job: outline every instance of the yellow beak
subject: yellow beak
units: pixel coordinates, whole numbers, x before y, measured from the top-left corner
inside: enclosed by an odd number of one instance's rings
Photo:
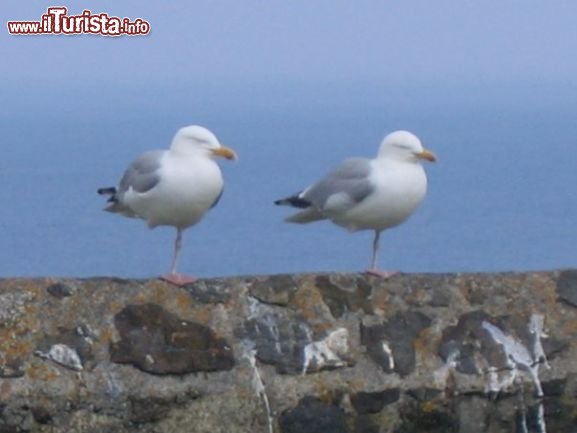
[[[211,151],[214,155],[225,158],[229,160],[232,160],[237,158],[235,151],[230,148],[222,146],[220,147],[215,149],[211,149]]]
[[[436,155],[432,152],[426,149],[425,149],[420,152],[416,153],[416,156],[420,159],[426,160],[431,162],[435,162],[437,159]]]

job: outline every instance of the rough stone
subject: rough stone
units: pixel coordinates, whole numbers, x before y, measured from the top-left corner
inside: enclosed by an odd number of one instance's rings
[[[128,305],[115,316],[115,324],[121,337],[120,341],[111,345],[111,361],[118,363],[129,363],[146,372],[157,374],[184,374],[196,372],[205,372],[231,369],[235,365],[231,347],[211,329],[197,323],[182,320],[155,304],[145,304],[143,305]]]
[[[283,433],[324,433],[328,432],[335,433],[347,433],[346,417],[343,409],[333,405],[324,403],[319,399],[311,397],[306,397],[300,401],[297,407],[281,414],[279,421],[280,431]]]
[[[455,415],[448,407],[429,407],[419,404],[409,404],[403,410],[401,415],[402,423],[398,428],[394,430],[394,433],[419,433],[423,432],[432,433],[459,433],[459,425]]]
[[[431,321],[425,314],[416,311],[398,312],[387,323],[371,326],[362,326],[361,331],[361,341],[367,348],[367,352],[370,358],[379,365],[385,372],[389,373],[394,371],[402,376],[407,376],[414,370],[416,361],[415,356],[415,340],[419,333],[430,325]]]
[[[298,287],[292,275],[284,274],[276,275],[265,278],[258,278],[248,283],[248,290],[250,295],[255,298],[264,303],[284,306],[288,304],[292,296],[298,289]]]
[[[58,328],[58,335],[46,335],[39,341],[35,354],[46,359],[53,361],[67,368],[74,370],[83,370],[86,368],[90,369],[94,367],[94,356],[92,352],[93,339],[95,337],[87,327],[82,325],[72,329]]]
[[[557,281],[557,287],[559,298],[574,307],[577,307],[577,270],[572,269],[561,272]]]
[[[327,274],[317,276],[315,283],[321,294],[325,303],[329,308],[333,317],[338,318],[342,317],[346,312],[362,310],[366,313],[372,313],[372,307],[370,301],[370,296],[372,289],[371,285],[363,277],[355,275],[346,276],[338,275],[337,278]]]
[[[555,380],[548,381],[543,383],[543,391],[545,396],[550,397],[554,396],[555,397],[559,397],[563,395],[565,390],[565,387],[567,383],[567,379],[553,379]]]
[[[356,418],[354,426],[354,433],[380,433],[381,431],[380,426],[369,416],[360,416]]]
[[[556,398],[546,398],[542,403],[533,405],[527,410],[529,419],[527,423],[528,426],[533,428],[527,431],[543,432],[574,432],[577,425],[577,416],[573,402],[567,400]]]
[[[543,340],[543,347],[547,358],[551,360],[561,355],[561,353],[569,348],[569,342],[564,340],[552,337],[550,337]]]
[[[0,406],[0,433],[23,432],[30,431],[34,424],[34,418],[31,409],[25,405],[15,404],[8,404]]]
[[[454,365],[460,373],[483,375],[488,378],[487,389],[495,393],[506,391],[519,376],[526,375],[532,380],[537,396],[543,396],[543,391],[539,377],[540,364],[548,367],[549,363],[543,340],[550,337],[544,332],[544,315],[532,312],[531,315],[509,315],[492,317],[483,311],[475,311],[461,316],[456,326],[445,328],[439,349],[440,354],[448,365]],[[557,346],[559,351],[566,347],[564,343]]]
[[[362,414],[372,414],[380,412],[384,407],[399,400],[400,396],[400,388],[393,388],[377,392],[360,392],[351,396],[351,402],[357,413]]]
[[[481,374],[476,361],[479,350],[483,343],[489,346],[485,354],[489,358],[494,362],[499,369],[506,368],[507,359],[503,357],[502,351],[497,347],[491,344],[490,338],[483,330],[482,326],[484,322],[494,322],[497,320],[483,311],[479,310],[461,315],[456,326],[447,327],[444,331],[439,349],[439,353],[446,363],[453,356],[455,356],[457,371],[466,374]]]
[[[49,285],[46,290],[53,296],[60,299],[71,296],[75,293],[76,288],[69,284],[63,282],[59,282]]]
[[[0,279],[0,432],[77,433],[167,433],[187,431],[198,433],[270,433],[297,432],[395,433],[454,432],[465,433],[572,432],[577,422],[577,309],[570,302],[575,271],[481,274],[401,274],[385,280],[360,274],[313,274],[205,279],[180,288],[158,280],[132,280],[99,277],[74,280],[69,278]]]
[[[350,350],[349,343],[349,332],[345,327],[333,330],[320,340],[309,343],[304,347],[303,356],[303,364],[302,373],[304,374],[312,372],[316,372],[327,369],[334,369],[354,365],[354,361],[349,354]]]
[[[249,345],[255,349],[257,359],[261,362],[275,366],[277,372],[285,374],[297,374],[343,367],[353,362],[344,352],[348,351],[348,331],[341,329],[337,329],[315,332],[312,326],[299,314],[276,306],[263,303],[255,298],[249,298],[249,316],[236,331],[236,336],[244,341],[250,342]]]
[[[206,280],[200,280],[186,285],[182,288],[186,290],[194,301],[204,304],[227,303],[231,298],[230,288],[223,280],[217,279],[213,279],[210,284],[207,284]]]
[[[491,417],[491,412],[494,412],[494,402],[483,396],[469,396],[466,398],[456,398],[455,403],[456,411],[458,415],[458,422],[459,427],[457,431],[460,433],[470,433],[491,432],[488,428],[489,421]]]
[[[12,360],[3,362],[5,363],[0,367],[0,378],[16,378],[25,376],[25,371],[22,359],[17,360],[13,359]]]
[[[157,422],[167,417],[175,402],[155,397],[151,397],[149,398],[134,398],[130,400],[130,422],[137,424],[143,424]]]
[[[452,296],[451,292],[439,287],[434,287],[431,292],[431,299],[429,304],[433,307],[437,308],[440,307],[449,307],[451,302]]]
[[[413,398],[420,402],[424,402],[432,400],[439,397],[442,393],[442,391],[438,389],[427,387],[421,387],[408,390],[407,393],[409,395]]]
[[[0,326],[8,326],[18,319],[24,314],[26,305],[32,300],[33,296],[27,291],[19,291],[16,289],[15,291],[7,292],[0,292]]]

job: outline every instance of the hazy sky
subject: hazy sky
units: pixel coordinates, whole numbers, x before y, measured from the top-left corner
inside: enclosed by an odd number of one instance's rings
[[[402,127],[415,132],[439,155],[439,163],[429,168],[431,187],[427,202],[408,228],[389,235],[383,255],[415,259],[412,269],[504,269],[574,263],[573,226],[566,216],[574,214],[575,150],[577,98],[577,0],[208,0],[166,1],[106,0],[57,3],[35,0],[0,0],[0,106],[2,203],[17,203],[5,209],[13,219],[0,218],[6,254],[15,264],[10,273],[29,273],[27,262],[39,262],[35,274],[120,273],[139,276],[167,258],[173,233],[145,230],[143,225],[102,215],[96,189],[114,183],[129,160],[144,150],[166,147],[177,128],[192,123],[206,125],[240,154],[239,165],[226,164],[227,195],[190,239],[193,245],[213,245],[205,260],[212,264],[224,251],[239,264],[229,273],[252,273],[261,261],[280,252],[278,266],[265,271],[288,271],[283,264],[316,259],[316,249],[351,248],[349,235],[317,235],[312,229],[295,238],[296,230],[281,222],[286,213],[272,206],[273,200],[302,188],[346,155],[371,156],[385,133]],[[10,36],[5,26],[8,20],[39,20],[49,6],[67,6],[72,15],[87,9],[112,16],[147,19],[152,27],[150,35],[133,37],[75,36]],[[123,249],[128,245],[147,245],[148,265],[135,255],[125,271],[123,261],[102,252]],[[314,269],[349,269],[359,267],[371,239],[356,244],[359,261],[352,266],[347,258],[316,262]],[[76,251],[92,251],[94,264],[80,257],[66,263]],[[420,256],[424,243],[439,263]],[[188,262],[198,252],[187,243]],[[240,213],[240,224],[231,224],[230,215]],[[438,254],[435,244],[453,255]],[[254,251],[247,255],[243,244],[249,243]],[[26,258],[31,250],[39,259]]]
[[[239,84],[292,82],[330,86],[336,83],[412,86],[478,86],[536,84],[573,86],[577,76],[577,1],[573,0],[313,0],[201,0],[171,2],[113,1],[53,3],[35,0],[2,0],[3,30],[0,37],[0,89],[70,86],[168,86],[181,83],[201,83],[234,87]],[[79,13],[85,8],[115,16],[147,19],[152,29],[149,36],[111,38],[96,36],[9,36],[6,27],[6,20],[38,20],[47,7],[61,4],[68,6],[70,14]]]

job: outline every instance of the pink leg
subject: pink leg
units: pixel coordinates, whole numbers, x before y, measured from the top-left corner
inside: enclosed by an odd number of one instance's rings
[[[385,279],[386,279],[391,277],[399,273],[396,271],[382,271],[377,268],[377,264],[379,248],[380,231],[375,231],[375,234],[373,242],[373,250],[372,257],[371,266],[366,272],[367,274],[379,277]]]
[[[174,249],[173,258],[171,266],[170,272],[160,277],[163,280],[179,286],[194,282],[197,280],[193,277],[184,275],[177,274],[176,269],[180,251],[182,247],[182,229],[177,227],[177,234],[174,245]]]
[[[176,274],[172,274],[168,273],[170,274],[165,274],[161,276],[160,277],[161,280],[168,282],[177,286],[181,286],[195,282],[197,279],[193,277],[184,275]]]
[[[364,272],[366,273],[380,278],[387,279],[400,273],[397,271],[382,271],[378,269],[369,269]]]

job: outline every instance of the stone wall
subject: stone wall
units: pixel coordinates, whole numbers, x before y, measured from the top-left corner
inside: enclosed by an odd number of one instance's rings
[[[362,274],[323,274],[283,275],[202,280],[183,288],[155,280],[124,280],[113,278],[65,279],[0,279],[0,432],[174,432],[271,433],[576,432],[577,416],[577,271],[563,271],[522,273],[399,275],[386,280]]]

